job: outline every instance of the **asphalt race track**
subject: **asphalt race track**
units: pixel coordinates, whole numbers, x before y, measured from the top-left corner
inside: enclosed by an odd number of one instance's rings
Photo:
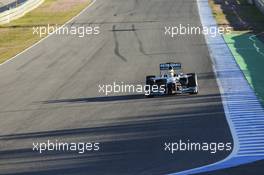
[[[0,174],[54,175],[59,174],[67,175],[96,174],[166,174],[197,167],[218,161],[226,157],[230,152],[220,152],[213,154],[206,152],[178,152],[172,155],[164,151],[164,142],[175,142],[179,140],[190,140],[194,142],[233,142],[225,117],[218,88],[211,65],[211,61],[203,35],[185,35],[172,38],[164,34],[164,27],[190,24],[194,26],[201,26],[195,0],[98,0],[89,9],[73,21],[71,25],[88,26],[100,26],[100,35],[87,36],[83,38],[67,35],[53,35],[34,47],[0,68]],[[159,63],[173,61],[182,62],[184,72],[197,72],[199,76],[200,94],[192,96],[186,95],[148,99],[140,94],[126,94],[120,93],[108,96],[98,92],[98,85],[107,84],[114,82],[124,82],[132,84],[144,84],[146,75],[159,74]],[[71,142],[100,142],[100,151],[81,154],[73,152],[46,152],[42,154],[32,151],[32,142],[44,142],[48,140],[57,140]]]

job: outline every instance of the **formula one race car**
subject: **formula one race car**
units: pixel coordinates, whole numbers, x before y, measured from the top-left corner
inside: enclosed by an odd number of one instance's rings
[[[194,94],[198,94],[198,89],[197,74],[195,73],[189,73],[185,74],[181,72],[181,63],[163,63],[161,64],[160,65],[160,75],[159,77],[155,76],[148,76],[146,77],[145,96],[148,97],[152,97],[158,95],[166,95],[181,94],[185,93]]]

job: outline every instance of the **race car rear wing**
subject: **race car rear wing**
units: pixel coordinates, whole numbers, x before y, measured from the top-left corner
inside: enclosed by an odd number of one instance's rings
[[[168,72],[171,66],[174,70],[175,74],[180,74],[181,72],[181,63],[161,63],[160,66],[160,74],[161,76],[168,75]]]
[[[161,72],[163,70],[169,70],[170,67],[172,67],[175,71],[180,70],[181,70],[181,63],[162,63],[160,64],[160,68]]]

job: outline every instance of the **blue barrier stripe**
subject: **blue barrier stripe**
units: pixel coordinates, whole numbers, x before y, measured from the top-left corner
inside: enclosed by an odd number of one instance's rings
[[[250,144],[264,144],[264,141],[242,141],[241,144],[242,142],[244,146]]]
[[[213,66],[217,79],[226,116],[231,132],[233,138],[234,144],[232,153],[225,159],[209,165],[176,173],[173,175],[178,175],[193,174],[223,169],[240,165],[264,159],[264,110],[255,94],[255,93],[248,83],[243,73],[240,69],[226,43],[221,35],[214,37],[207,34],[205,37],[213,64]],[[204,27],[208,27],[217,26],[207,0],[197,0],[198,7],[201,21]]]
[[[241,150],[243,148],[247,148],[253,146],[257,146],[255,147],[262,146],[263,148],[263,142],[255,144],[245,144],[242,146],[240,146]]]
[[[251,132],[245,133],[247,132],[243,133],[240,133],[237,135],[242,137],[254,135],[255,136],[264,136],[263,131],[254,131],[256,132]]]
[[[264,119],[262,116],[260,118],[254,119],[253,119],[249,117],[245,117],[236,119],[231,119],[235,122],[244,122],[245,120],[252,121],[263,121]],[[238,130],[237,132],[239,132]]]
[[[259,131],[260,130],[264,131],[264,126],[263,128],[259,127],[260,128],[241,128],[240,130],[240,127],[238,132],[237,130],[237,133],[246,132],[255,131]]]
[[[242,133],[240,133],[242,132],[238,133],[238,136],[239,140],[242,140],[249,137],[253,138],[257,138],[262,137],[264,138],[264,136],[263,131],[253,131],[255,132],[244,133],[246,132]]]

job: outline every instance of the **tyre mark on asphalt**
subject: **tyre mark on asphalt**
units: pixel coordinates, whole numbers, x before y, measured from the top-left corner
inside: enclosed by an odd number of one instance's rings
[[[135,26],[136,25],[132,24],[132,31],[133,31],[136,38],[139,46],[139,50],[142,54],[147,56],[148,54],[145,52],[143,44],[139,36],[138,37],[138,33],[136,31]]]
[[[117,37],[116,31],[116,27],[114,24],[112,28],[114,38],[115,46],[114,52],[116,56],[117,56],[122,60],[126,62],[127,62],[127,59],[122,55],[120,53],[119,43]]]

